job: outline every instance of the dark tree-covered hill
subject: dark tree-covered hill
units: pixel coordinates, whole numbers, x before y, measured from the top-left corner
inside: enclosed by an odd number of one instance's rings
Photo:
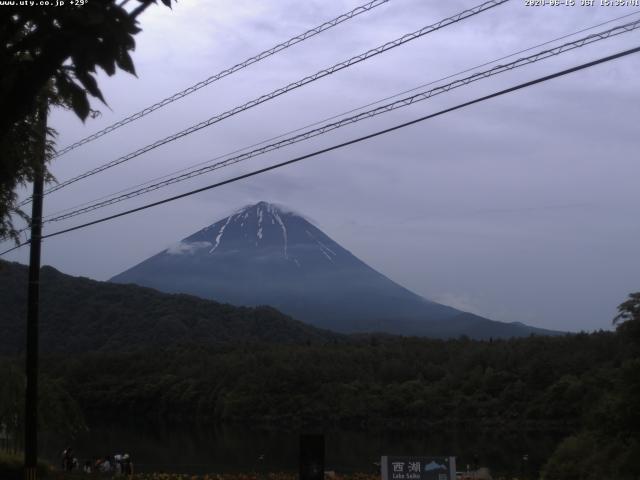
[[[157,347],[184,344],[216,345],[247,342],[296,343],[339,341],[342,337],[334,333],[318,329],[292,319],[270,307],[237,307],[183,294],[168,294],[133,285],[121,285],[65,275],[51,267],[43,267],[41,274],[41,307],[40,338],[41,352],[52,352],[128,351],[143,347]],[[27,267],[17,263],[0,262],[0,354],[16,354],[23,351],[25,343],[27,280]]]

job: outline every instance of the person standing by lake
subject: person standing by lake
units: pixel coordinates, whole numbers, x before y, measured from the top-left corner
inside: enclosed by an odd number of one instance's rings
[[[62,469],[65,471],[71,471],[73,468],[73,453],[72,449],[69,447],[63,451],[62,460]]]
[[[126,452],[123,457],[122,468],[122,473],[129,476],[133,475],[133,466],[130,455]]]

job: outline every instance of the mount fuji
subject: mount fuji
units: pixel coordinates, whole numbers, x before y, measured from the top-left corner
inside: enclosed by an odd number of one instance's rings
[[[472,338],[507,337],[552,333],[517,323],[497,322],[430,301],[406,289],[370,267],[330,238],[301,215],[270,203],[260,202],[241,209],[229,216],[201,230],[112,278],[111,282],[136,284],[171,293],[186,293],[231,304],[249,306],[270,305],[295,318],[319,327],[345,333],[378,332],[446,338],[464,334]]]

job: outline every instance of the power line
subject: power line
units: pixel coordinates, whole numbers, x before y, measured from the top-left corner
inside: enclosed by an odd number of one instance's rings
[[[398,130],[472,105],[516,91],[563,76],[639,52],[640,46],[585,63],[508,88],[493,93],[419,118],[335,145],[276,164],[241,175],[219,182],[184,193],[92,221],[41,236],[43,239],[57,236],[111,220],[190,196],[229,184],[295,163],[313,157],[336,150]],[[30,242],[26,242],[0,253],[0,256],[23,246]]]
[[[319,79],[378,55],[382,53],[445,27],[471,17],[507,2],[511,0],[490,0],[486,2],[411,33],[406,34],[399,38],[344,61],[259,97],[251,101],[208,119],[179,132],[159,140],[135,151],[63,182],[46,190],[45,194],[51,193],[78,181],[101,172],[130,160],[147,152],[219,122],[232,116],[315,81]],[[27,198],[20,206],[29,201]]]
[[[47,216],[49,218],[96,203],[150,184],[211,163],[258,146],[277,140],[304,130],[364,109],[418,90],[423,88],[458,76],[515,56],[553,43],[622,19],[640,14],[640,12],[632,12],[561,36],[493,60],[463,70],[398,93],[326,118],[286,132],[239,149],[217,156],[212,159],[197,163],[178,170],[117,191],[80,204],[59,210]]]
[[[165,106],[189,95],[204,87],[251,65],[267,58],[288,48],[323,32],[355,17],[371,10],[388,2],[390,0],[373,0],[352,10],[277,45],[218,73],[133,114],[110,125],[58,151],[54,158],[61,156],[72,150],[101,137],[119,128],[143,117]]]
[[[64,220],[151,192],[167,186],[187,180],[252,158],[326,133],[360,121],[423,101],[432,97],[486,78],[527,65],[615,36],[640,28],[640,20],[623,25],[617,26],[605,31],[593,34],[562,45],[533,54],[503,65],[498,65],[492,68],[455,81],[378,107],[297,135],[198,169],[168,179],[106,200],[97,202],[56,216],[51,216],[46,219],[45,223]]]

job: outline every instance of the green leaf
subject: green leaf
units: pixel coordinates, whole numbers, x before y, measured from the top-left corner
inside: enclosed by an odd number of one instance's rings
[[[79,118],[84,122],[89,114],[90,110],[90,106],[87,97],[86,91],[76,84],[70,81],[68,85],[71,96],[71,106],[74,111]]]
[[[89,93],[95,97],[100,99],[105,105],[106,103],[94,77],[90,73],[82,72],[77,72],[77,76],[80,81],[84,87]]]
[[[117,57],[116,62],[119,67],[123,70],[135,76],[137,76],[135,71],[135,67],[131,58],[127,51],[121,51],[120,55]]]

